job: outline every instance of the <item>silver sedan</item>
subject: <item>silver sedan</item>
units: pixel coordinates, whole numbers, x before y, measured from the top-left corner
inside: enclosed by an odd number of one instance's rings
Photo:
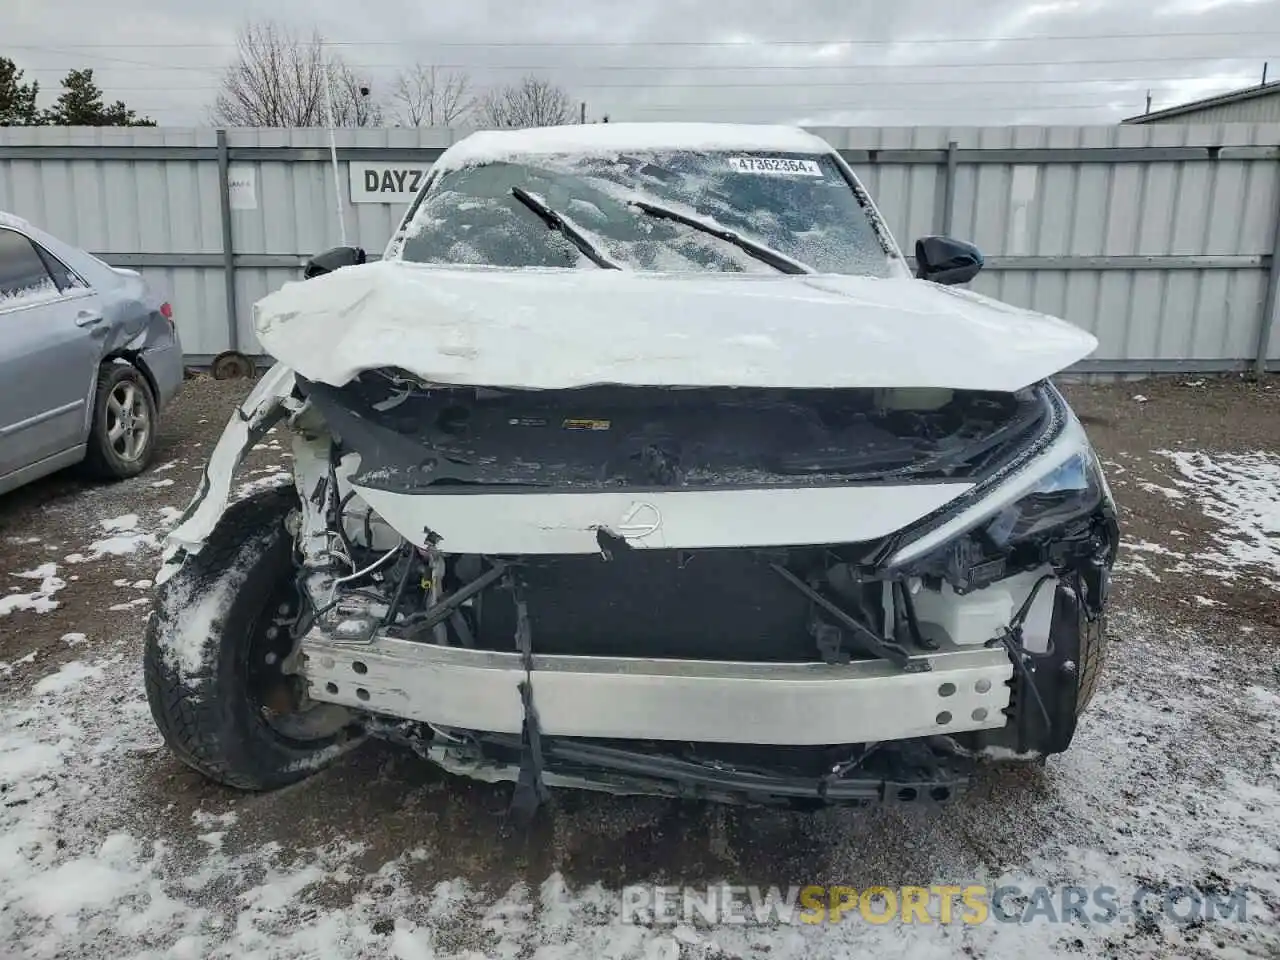
[[[135,271],[115,268],[13,216],[0,212],[0,495],[50,472],[79,463],[101,478],[123,478],[139,474],[149,463],[154,449],[160,412],[181,388],[184,372],[181,347],[170,304],[161,300]]]

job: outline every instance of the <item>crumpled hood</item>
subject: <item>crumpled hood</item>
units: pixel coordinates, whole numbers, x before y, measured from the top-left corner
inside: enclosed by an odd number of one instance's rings
[[[672,275],[608,271],[444,267],[390,261],[345,268],[313,280],[292,282],[254,305],[255,328],[263,349],[308,379],[339,386],[366,369],[395,366],[435,383],[533,389],[562,389],[596,384],[824,388],[925,387],[1012,391],[1044,378],[1089,355],[1098,346],[1094,336],[1064,321],[960,290],[914,280],[829,275],[801,276],[710,273]]]

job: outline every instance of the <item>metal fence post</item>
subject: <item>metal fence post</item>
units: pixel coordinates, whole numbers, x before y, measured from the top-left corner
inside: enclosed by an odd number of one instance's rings
[[[1266,371],[1270,341],[1277,322],[1278,302],[1278,288],[1280,288],[1280,164],[1276,164],[1275,202],[1273,206],[1273,234],[1267,283],[1258,330],[1254,367],[1254,373],[1259,378],[1265,375]]]
[[[219,188],[222,259],[227,316],[228,350],[238,350],[239,344],[235,278],[234,273],[234,253],[230,198],[229,151],[226,129],[217,129],[216,135]]]
[[[958,142],[949,140],[947,147],[944,188],[941,233],[944,236],[950,236],[953,227],[954,211],[955,185],[957,169],[957,156]]]

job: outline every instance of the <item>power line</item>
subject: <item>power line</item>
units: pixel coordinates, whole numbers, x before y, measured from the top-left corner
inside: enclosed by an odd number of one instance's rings
[[[1070,66],[1125,65],[1145,63],[1251,63],[1268,59],[1268,55],[1260,54],[1256,56],[1137,57],[1096,59],[949,63],[881,64],[767,65],[749,65],[663,64],[641,65],[544,63],[523,65],[459,63],[424,63],[439,69],[469,71],[492,71],[513,70],[537,72],[596,71],[644,72],[676,71],[681,72],[734,72],[749,71],[755,73],[830,71],[903,70],[967,69],[987,71],[1015,67],[1049,68]],[[149,69],[203,72],[222,72],[227,64],[203,66],[164,64],[108,58],[90,54],[85,56]],[[396,69],[411,65],[404,62],[385,62],[381,63],[346,63],[352,69]],[[67,68],[57,67],[24,67],[24,73],[65,73]],[[1279,54],[1269,58],[1280,59]]]
[[[882,78],[873,80],[825,82],[759,83],[755,82],[733,83],[576,83],[568,84],[576,90],[620,89],[635,90],[676,90],[693,92],[711,89],[776,89],[785,90],[825,88],[927,86],[936,86],[940,81],[936,79],[902,80],[888,80]],[[1145,85],[1197,81],[1209,83],[1246,83],[1252,78],[1242,74],[1234,77],[1207,77],[1203,75],[1189,75],[1165,77],[1037,78],[953,78],[945,82],[970,86],[983,85],[1015,85],[1030,86],[1072,84],[1141,84]],[[180,86],[166,85],[166,92],[210,92],[222,89],[221,85]],[[123,86],[111,85],[109,93],[154,91],[154,86]]]
[[[1193,39],[1280,36],[1280,30],[1245,30],[1241,31],[1202,31],[1155,34],[1135,33],[1066,35],[1042,35],[889,39],[856,38],[727,40],[703,41],[681,40],[559,41],[533,40],[505,41],[421,41],[401,39],[358,40],[320,40],[321,45],[333,47],[362,46],[409,46],[463,48],[550,48],[683,47],[838,46],[893,46],[1082,41]],[[58,43],[61,48],[88,49],[137,49],[154,47],[154,42],[134,44],[112,42],[108,43]],[[236,44],[201,42],[164,43],[165,49],[233,48]],[[39,49],[41,45],[6,43],[6,49]]]

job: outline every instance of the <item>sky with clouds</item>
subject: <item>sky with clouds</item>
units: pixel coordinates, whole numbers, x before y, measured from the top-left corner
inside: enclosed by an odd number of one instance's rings
[[[1109,123],[1142,111],[1148,89],[1157,108],[1259,82],[1267,59],[1274,79],[1280,79],[1280,0],[789,0],[464,0],[424,3],[419,0],[273,0],[270,18],[301,32],[319,31],[380,97],[387,94],[397,71],[415,62],[468,72],[477,91],[535,72],[561,85],[594,119],[606,113],[614,120],[715,120],[884,125],[1061,124]],[[166,126],[203,124],[240,26],[269,8],[258,0],[113,0],[8,0],[0,17],[0,56],[9,56],[42,86],[42,103],[53,100],[60,76],[73,67],[92,66],[110,101],[118,98]]]

